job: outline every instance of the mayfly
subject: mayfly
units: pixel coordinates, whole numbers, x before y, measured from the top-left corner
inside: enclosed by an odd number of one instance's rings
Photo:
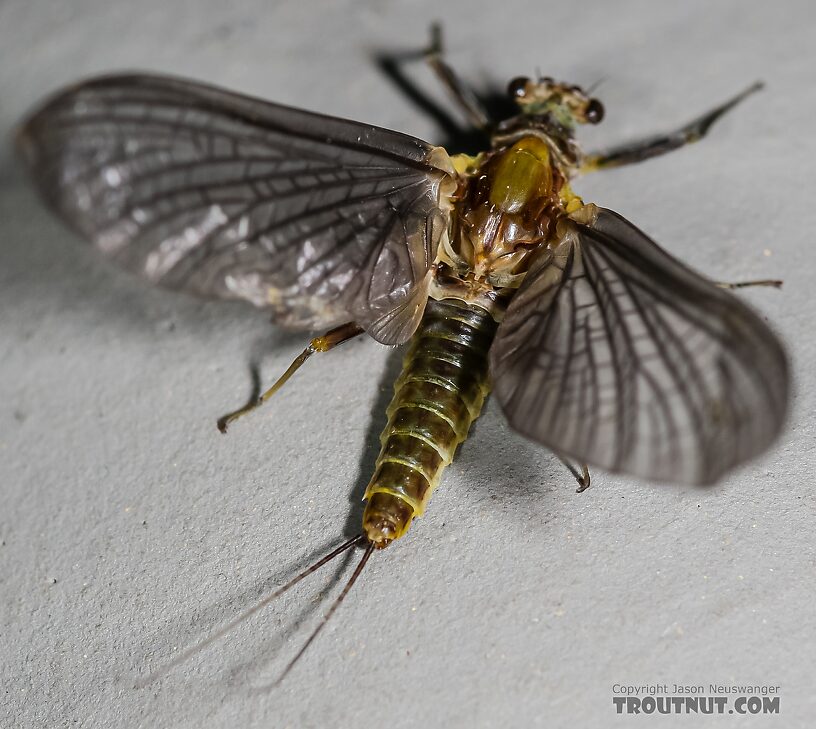
[[[409,343],[381,439],[382,446],[365,497],[362,531],[282,587],[273,598],[354,545],[366,548],[349,582],[285,672],[306,649],[351,588],[372,553],[403,537],[425,506],[492,389],[512,429],[556,452],[585,489],[592,466],[645,479],[705,485],[767,448],[781,431],[788,403],[788,364],[782,345],[766,324],[726,288],[779,281],[718,284],[685,267],[619,214],[583,201],[571,188],[576,175],[655,157],[702,138],[719,117],[760,87],[759,83],[676,131],[595,154],[584,154],[574,138],[578,125],[600,123],[604,106],[581,88],[544,77],[514,79],[507,88],[514,112],[496,119],[444,61],[438,31],[425,55],[455,102],[490,142],[478,155],[456,154],[395,131],[282,106],[192,81],[153,75],[106,76],[63,90],[34,113],[21,128],[17,142],[42,194],[61,217],[114,261],[159,285],[203,295],[241,299],[271,311],[275,322],[290,329],[325,330],[258,401],[219,422],[220,429],[269,398],[313,353],[326,351],[364,332],[385,346]]]

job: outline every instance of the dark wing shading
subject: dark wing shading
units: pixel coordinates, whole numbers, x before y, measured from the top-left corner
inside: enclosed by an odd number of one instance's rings
[[[567,219],[558,225],[559,244],[554,250],[542,252],[511,302],[492,349],[491,362],[495,393],[513,428],[557,452],[613,472],[622,472],[644,478],[691,484],[710,484],[732,467],[763,451],[779,433],[788,408],[788,359],[778,339],[762,321],[738,299],[679,263],[634,226],[613,212],[601,209],[594,223],[586,226]]]
[[[407,340],[421,317],[438,240],[447,226],[450,184],[444,151],[400,133],[281,106],[185,80],[147,75],[102,77],[63,91],[27,120],[18,135],[19,146],[42,193],[67,222],[117,262],[159,284],[204,295],[242,299],[273,310],[278,323],[293,328],[316,328],[354,319],[377,340],[391,344]]]

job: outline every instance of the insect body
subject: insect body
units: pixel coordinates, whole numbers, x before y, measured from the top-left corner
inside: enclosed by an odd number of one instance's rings
[[[390,407],[375,471],[367,489],[363,531],[280,589],[285,590],[345,549],[364,544],[366,553],[326,620],[352,585],[372,552],[403,536],[429,498],[492,389],[513,429],[584,466],[580,484],[588,485],[588,464],[649,479],[705,484],[768,447],[783,427],[788,398],[788,366],[782,345],[762,320],[724,288],[683,266],[622,217],[577,198],[570,183],[580,173],[647,159],[702,137],[714,121],[751,92],[755,86],[675,132],[597,154],[584,154],[573,137],[578,124],[601,122],[604,108],[580,89],[547,79],[514,79],[508,90],[517,113],[494,121],[441,58],[438,40],[428,59],[474,123],[490,137],[490,145],[476,156],[456,155],[397,132],[275,105],[189,81],[157,76],[113,76],[92,80],[57,94],[24,124],[17,139],[42,193],[63,218],[111,258],[158,284],[201,294],[243,299],[270,310],[278,324],[295,329],[332,328],[316,339],[260,401],[267,399],[314,351],[325,351],[364,331],[384,345],[410,343]],[[221,429],[248,408],[222,420]]]
[[[383,448],[366,495],[368,501],[363,523],[366,536],[376,547],[383,547],[406,532],[413,518],[421,515],[444,467],[451,462],[457,445],[464,440],[489,391],[488,354],[507,301],[524,276],[532,253],[547,246],[559,217],[580,207],[580,201],[572,195],[566,181],[569,172],[556,163],[546,136],[526,128],[515,142],[512,136],[497,149],[473,159],[454,159],[460,181],[449,233],[438,253],[430,300],[406,356],[404,369],[396,385],[396,394],[388,410],[389,422],[382,436]]]

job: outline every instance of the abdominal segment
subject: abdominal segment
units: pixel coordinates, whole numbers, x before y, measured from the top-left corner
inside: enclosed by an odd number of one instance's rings
[[[388,422],[381,436],[382,448],[365,497],[368,501],[363,519],[366,536],[379,548],[404,535],[414,517],[421,516],[433,490],[439,482],[443,470],[453,459],[457,446],[466,439],[471,424],[478,416],[489,390],[487,357],[497,326],[493,316],[480,307],[455,299],[430,300],[405,357],[402,371],[395,384],[395,394],[387,410]]]

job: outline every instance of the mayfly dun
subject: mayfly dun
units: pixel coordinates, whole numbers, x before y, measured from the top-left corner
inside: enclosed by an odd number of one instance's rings
[[[323,331],[258,401],[218,422],[221,429],[269,398],[309,357],[364,333],[385,345],[408,344],[368,489],[361,531],[263,601],[263,605],[340,554],[361,545],[364,554],[340,595],[284,673],[290,669],[345,597],[373,553],[402,538],[424,508],[492,390],[512,429],[557,453],[584,489],[589,485],[589,466],[650,480],[706,485],[769,447],[784,426],[790,381],[785,351],[769,326],[727,289],[749,285],[779,285],[777,281],[715,283],[679,262],[623,217],[579,198],[571,186],[578,175],[656,157],[702,138],[717,119],[759,88],[759,83],[673,132],[597,153],[584,153],[574,138],[578,126],[602,122],[604,106],[581,88],[543,77],[513,79],[504,98],[513,111],[497,119],[444,61],[438,29],[425,56],[454,101],[488,142],[477,154],[455,154],[398,132],[282,106],[188,80],[152,75],[107,75],[61,91],[25,121],[17,143],[43,196],[63,219],[107,256],[155,284],[207,296],[241,299],[268,310],[281,327]]]

